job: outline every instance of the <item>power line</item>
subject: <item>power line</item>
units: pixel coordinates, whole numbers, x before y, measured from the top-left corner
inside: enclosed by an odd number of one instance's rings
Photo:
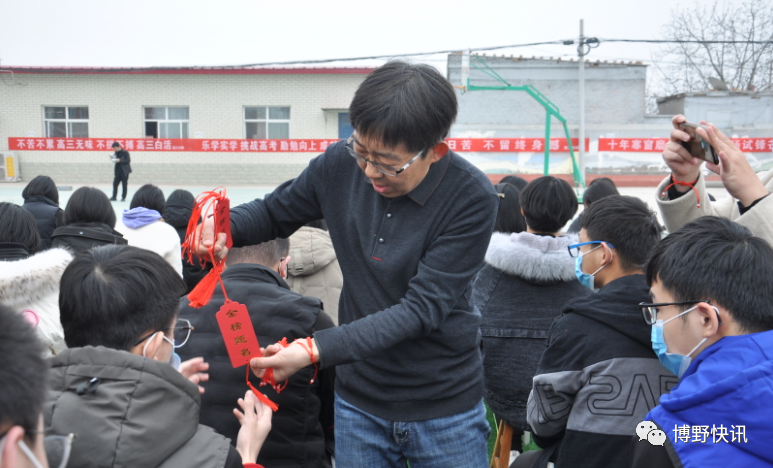
[[[739,40],[659,40],[637,39],[628,39],[588,38],[591,39],[595,39],[601,42],[613,42],[636,43],[678,43],[713,44],[757,44],[761,45],[766,44],[773,44],[773,40],[761,41]]]

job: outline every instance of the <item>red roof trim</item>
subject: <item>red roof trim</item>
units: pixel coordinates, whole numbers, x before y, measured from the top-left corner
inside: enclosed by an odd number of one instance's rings
[[[21,74],[92,74],[151,75],[266,75],[281,74],[285,75],[304,74],[369,74],[375,68],[237,68],[218,68],[214,67],[208,68],[193,68],[189,67],[169,68],[113,68],[105,67],[101,68],[95,67],[1,67],[0,71],[10,71]]]

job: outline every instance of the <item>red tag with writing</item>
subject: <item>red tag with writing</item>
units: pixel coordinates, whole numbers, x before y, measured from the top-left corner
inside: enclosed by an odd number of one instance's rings
[[[219,199],[216,203],[214,216],[215,220],[216,233],[226,233],[227,236],[226,247],[230,249],[234,244],[231,237],[230,220],[230,200],[226,197]]]
[[[226,302],[216,314],[216,318],[220,327],[223,338],[233,367],[236,368],[249,363],[250,359],[257,357],[262,357],[259,344],[246,306],[236,302]]]

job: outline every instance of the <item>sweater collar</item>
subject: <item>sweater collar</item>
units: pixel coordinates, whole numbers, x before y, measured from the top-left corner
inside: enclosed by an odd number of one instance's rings
[[[250,263],[241,263],[228,266],[222,276],[225,279],[245,279],[251,281],[262,283],[273,284],[289,290],[289,286],[286,282],[278,273],[263,265]]]
[[[430,165],[428,173],[419,185],[406,195],[420,206],[424,205],[440,184],[446,173],[450,162],[452,154],[450,150],[447,154],[437,162]]]

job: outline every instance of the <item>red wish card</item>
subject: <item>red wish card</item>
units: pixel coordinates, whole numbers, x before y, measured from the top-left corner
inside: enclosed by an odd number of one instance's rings
[[[231,362],[234,368],[242,366],[249,363],[250,359],[263,356],[246,306],[235,302],[227,302],[220,309],[216,316]]]
[[[226,247],[230,249],[232,247],[233,243],[231,236],[230,215],[230,200],[226,197],[221,197],[216,203],[214,215],[216,228],[216,233],[226,233],[227,236]]]

